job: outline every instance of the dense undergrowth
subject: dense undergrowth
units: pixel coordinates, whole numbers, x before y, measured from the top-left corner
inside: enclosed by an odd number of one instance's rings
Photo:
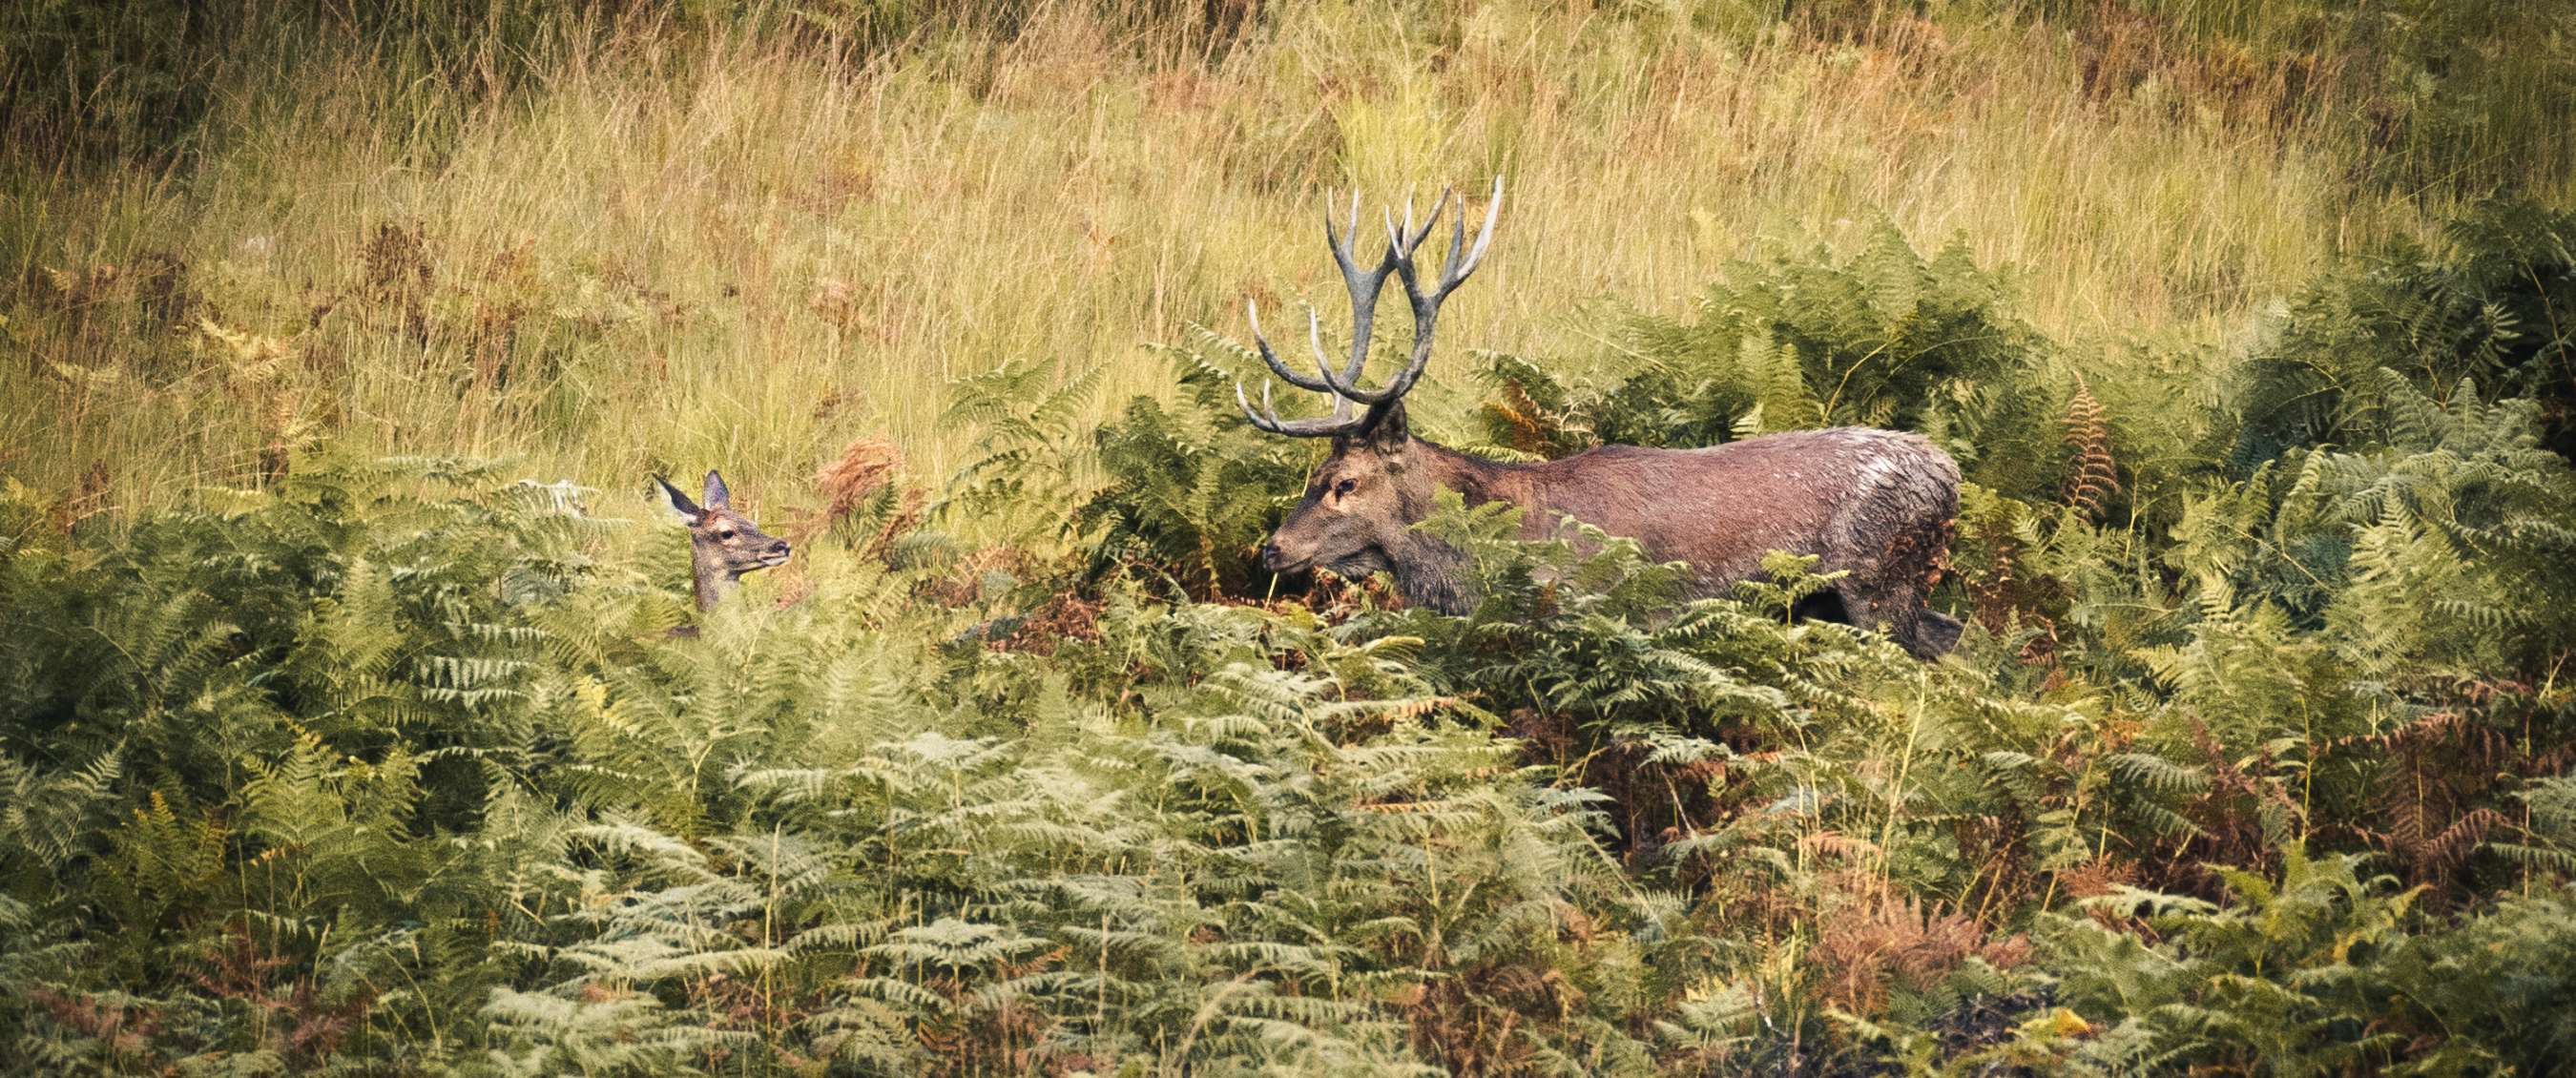
[[[1595,385],[1499,355],[1479,423],[1499,452],[1567,453],[1615,431],[1707,442],[1825,421],[1908,424],[1951,446],[1970,478],[1947,603],[1972,621],[1959,655],[1930,666],[1863,632],[1785,616],[1815,580],[1790,559],[1737,599],[1675,604],[1679,576],[1620,543],[1519,541],[1498,507],[1452,507],[1424,526],[1473,555],[1479,605],[1465,618],[1397,608],[1369,582],[1252,582],[1247,553],[1294,486],[1303,448],[1245,430],[1217,407],[1242,351],[1215,338],[1171,352],[1196,400],[1136,403],[1095,433],[1046,380],[1011,369],[954,388],[988,455],[945,493],[949,505],[1083,496],[1070,559],[941,536],[878,469],[808,536],[797,603],[736,602],[682,640],[677,529],[616,519],[481,462],[299,455],[272,482],[93,541],[64,535],[60,504],[12,487],[0,592],[19,630],[3,639],[0,1015],[24,1067],[52,1072],[939,1073],[2554,1073],[2576,1058],[2576,731],[2562,674],[2576,647],[2576,473],[2543,443],[2565,411],[2542,370],[2560,363],[2568,216],[2502,205],[2457,230],[2453,247],[2338,272],[2312,286],[2235,360],[2246,380],[2323,379],[2334,392],[2294,427],[2225,388],[2087,383],[2080,359],[2013,317],[2008,289],[1960,256],[1925,259],[1892,237],[1848,258],[1783,253],[1731,269],[1693,320],[1631,323],[1632,370]]]

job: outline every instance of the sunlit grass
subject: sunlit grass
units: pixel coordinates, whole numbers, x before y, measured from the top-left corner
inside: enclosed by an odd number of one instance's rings
[[[628,29],[566,44],[537,85],[496,97],[386,81],[363,48],[292,49],[223,94],[199,151],[168,175],[93,174],[10,161],[0,254],[28,282],[107,272],[91,295],[33,286],[3,312],[24,359],[0,363],[2,470],[100,509],[170,501],[201,485],[254,482],[265,448],[334,430],[377,450],[521,456],[526,472],[624,490],[649,470],[724,466],[753,497],[797,503],[813,470],[853,436],[886,431],[926,477],[952,466],[967,434],[940,425],[943,382],[1015,358],[1106,370],[1102,407],[1165,380],[1150,348],[1204,323],[1240,336],[1246,299],[1283,313],[1309,297],[1335,322],[1341,295],[1316,224],[1325,188],[1359,186],[1373,202],[1504,177],[1509,198],[1494,255],[1444,314],[1445,354],[1492,348],[1577,364],[1605,354],[1604,330],[1621,307],[1678,313],[1725,263],[1762,239],[1849,245],[1882,215],[1926,248],[1960,234],[1982,261],[2017,266],[2032,320],[2063,340],[2216,339],[2342,251],[2425,230],[2451,196],[2357,181],[2365,147],[2339,126],[2267,121],[2266,88],[2154,79],[2113,92],[2088,92],[2086,44],[2048,23],[1979,17],[1897,24],[1854,42],[1731,21],[1505,4],[1432,11],[1280,4],[1244,45],[1216,56],[1143,47],[1078,5],[1048,5],[1009,43],[943,33],[866,63],[724,34]],[[160,256],[184,267],[185,317],[164,327],[135,271]],[[199,320],[277,340],[287,358],[263,369],[191,332]],[[1434,366],[1434,420],[1455,403],[1461,363]]]

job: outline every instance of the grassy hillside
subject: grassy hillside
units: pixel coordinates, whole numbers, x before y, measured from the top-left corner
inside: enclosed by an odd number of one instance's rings
[[[0,1071],[36,1074],[2555,1074],[2576,1059],[2576,129],[2576,15],[2509,3],[1342,4],[1228,3],[395,4],[352,9],[252,1],[0,8],[0,566]],[[1315,453],[1233,414],[1248,299],[1285,328],[1308,299],[1337,327],[1341,291],[1314,225],[1327,187],[1396,199],[1501,176],[1508,192],[1494,253],[1451,304],[1415,424],[1445,442],[1523,460],[1857,422],[1923,432],[1967,477],[1939,606],[1968,623],[1958,652],[1926,665],[1873,633],[1786,616],[1821,581],[1793,558],[1731,597],[1684,602],[1679,570],[1574,531],[1527,543],[1495,507],[1448,506],[1421,527],[1467,555],[1468,615],[1403,608],[1382,580],[1274,579],[1252,561]],[[689,606],[687,539],[642,497],[645,475],[714,467],[797,555],[710,614]]]
[[[1623,309],[1675,314],[1724,263],[1765,237],[1851,249],[1882,219],[1926,247],[1958,235],[1982,264],[2011,266],[2033,322],[2070,339],[2221,340],[2339,254],[2427,233],[2465,198],[2502,186],[2559,198],[2575,173],[2564,23],[2541,12],[2395,6],[2353,15],[2277,5],[1943,7],[1927,18],[1882,5],[1826,5],[1773,20],[1760,5],[1271,4],[1235,38],[1143,5],[1051,3],[1013,14],[867,4],[653,10],[425,5],[363,23],[257,2],[194,7],[37,5],[10,14],[12,139],[0,163],[0,281],[7,281],[11,471],[98,509],[155,505],[255,474],[263,447],[335,433],[376,449],[517,455],[534,472],[626,489],[649,467],[731,466],[757,490],[799,483],[857,433],[889,432],[926,475],[944,475],[964,440],[939,422],[943,382],[1016,359],[1105,374],[1104,401],[1161,383],[1147,348],[1203,324],[1240,335],[1244,300],[1339,302],[1313,225],[1325,187],[1358,187],[1375,201],[1503,176],[1510,194],[1497,256],[1449,315],[1452,347],[1506,350],[1574,370],[1604,358],[1608,316]],[[1462,363],[1432,374],[1454,406]]]

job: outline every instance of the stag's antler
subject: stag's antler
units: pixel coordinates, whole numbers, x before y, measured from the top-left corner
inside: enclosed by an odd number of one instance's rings
[[[1256,307],[1247,305],[1260,357],[1278,378],[1309,391],[1332,393],[1336,404],[1330,417],[1305,420],[1282,420],[1271,406],[1269,388],[1265,384],[1262,409],[1255,412],[1239,382],[1237,400],[1252,423],[1260,429],[1294,437],[1330,436],[1354,431],[1370,422],[1369,415],[1353,415],[1352,403],[1363,403],[1376,409],[1395,402],[1411,389],[1427,365],[1440,305],[1476,268],[1489,247],[1502,196],[1502,181],[1498,175],[1481,229],[1471,247],[1465,238],[1463,197],[1445,190],[1428,218],[1417,228],[1410,198],[1400,228],[1389,213],[1386,223],[1390,246],[1374,269],[1360,269],[1355,249],[1359,201],[1355,191],[1343,230],[1336,236],[1329,208],[1325,220],[1326,235],[1335,260],[1344,277],[1354,312],[1349,357],[1337,374],[1321,341],[1319,319],[1310,308],[1310,339],[1321,379],[1300,375],[1281,362],[1260,331]],[[1374,309],[1389,271],[1401,277],[1415,321],[1414,347],[1405,368],[1378,391],[1363,390],[1356,384],[1364,368],[1373,327]],[[1412,257],[1452,200],[1458,203],[1451,246],[1437,286],[1425,293]]]

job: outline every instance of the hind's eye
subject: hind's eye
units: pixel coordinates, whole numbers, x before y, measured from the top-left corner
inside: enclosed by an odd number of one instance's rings
[[[717,537],[722,540],[729,540],[735,537],[735,532],[731,530],[722,530],[717,533]]]
[[[1356,480],[1346,478],[1338,482],[1333,489],[1333,494],[1337,497],[1349,495],[1356,487]]]

